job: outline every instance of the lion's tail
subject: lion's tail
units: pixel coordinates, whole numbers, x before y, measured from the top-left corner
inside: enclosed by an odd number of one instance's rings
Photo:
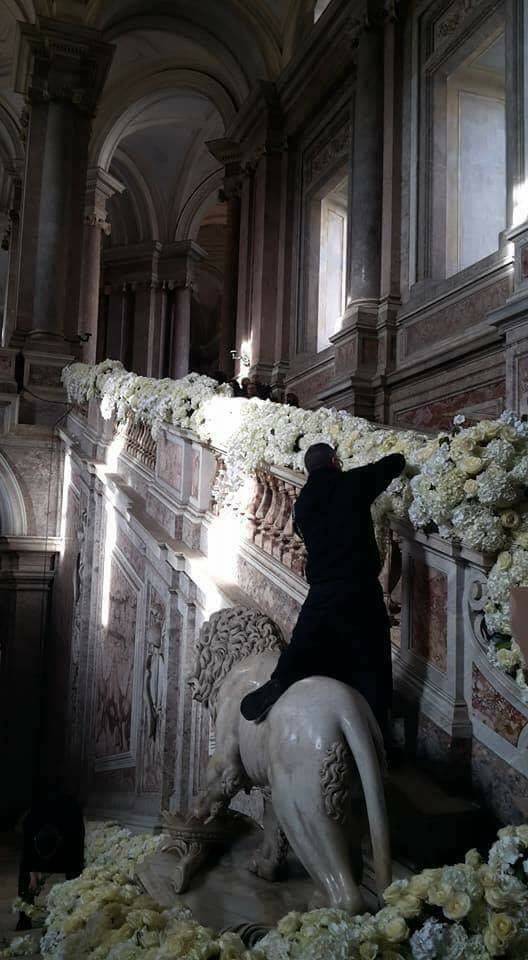
[[[383,780],[383,774],[385,767],[385,752],[381,732],[368,705],[365,701],[360,712],[365,723],[358,724],[356,712],[353,717],[342,717],[342,730],[355,761],[361,781],[367,810],[377,888],[380,895],[392,883],[392,866],[389,831]]]

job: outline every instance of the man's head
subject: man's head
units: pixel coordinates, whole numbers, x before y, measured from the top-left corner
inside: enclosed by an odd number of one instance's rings
[[[305,455],[305,467],[308,474],[312,474],[315,471],[322,469],[328,469],[341,470],[341,463],[333,447],[325,443],[317,443],[309,447]]]

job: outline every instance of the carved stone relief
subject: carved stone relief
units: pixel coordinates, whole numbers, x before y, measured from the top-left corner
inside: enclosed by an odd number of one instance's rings
[[[137,608],[137,591],[115,559],[112,562],[109,588],[110,594],[108,602],[108,622],[102,628],[97,670],[95,712],[95,741],[96,757],[101,758],[127,753],[131,748],[132,699]]]
[[[151,586],[147,617],[144,683],[144,709],[143,728],[144,732],[143,749],[143,790],[155,792],[161,788],[162,760],[162,727],[166,694],[167,677],[166,648],[166,610],[161,598],[155,589]]]
[[[322,763],[320,777],[322,794],[325,811],[329,818],[339,823],[345,823],[350,810],[351,796],[351,786],[350,769],[352,765],[352,760],[349,749],[344,742],[340,740],[331,745]]]

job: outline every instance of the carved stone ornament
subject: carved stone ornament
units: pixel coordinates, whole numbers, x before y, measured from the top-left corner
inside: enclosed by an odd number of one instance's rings
[[[349,749],[343,741],[336,741],[328,750],[321,767],[321,789],[325,810],[329,818],[340,824],[344,824],[348,817],[352,798],[351,794],[350,771],[352,760]]]
[[[480,648],[486,652],[488,648],[489,644],[488,638],[485,626],[485,606],[487,599],[487,585],[485,580],[481,579],[475,578],[468,587],[467,594],[467,603],[469,619],[472,631],[475,641]]]
[[[90,213],[85,216],[84,223],[90,226],[97,227],[107,236],[111,235],[112,225],[104,216],[100,216],[95,213]]]
[[[114,51],[113,46],[100,40],[97,32],[88,28],[41,18],[36,24],[20,23],[15,80],[15,91],[24,95],[30,103],[64,101],[89,114],[93,113],[104,84]]]
[[[145,689],[148,718],[148,735],[151,740],[155,740],[158,732],[159,723],[162,716],[165,686],[165,646],[166,626],[165,609],[159,602],[152,601],[149,609],[146,641],[147,649],[145,669]]]
[[[435,25],[434,32],[435,42],[438,43],[444,41],[459,30],[466,18],[477,8],[482,5],[483,0],[454,0],[447,10],[439,19]]]
[[[177,860],[173,874],[173,887],[175,893],[180,894],[188,890],[192,878],[215,850],[227,847],[242,834],[254,829],[254,824],[249,818],[234,812],[216,817],[212,823],[204,824],[192,818],[185,818],[176,813],[163,812],[163,817],[169,838],[161,848],[162,852],[174,854]]]
[[[244,607],[236,607],[217,611],[202,625],[197,644],[195,665],[193,675],[189,682],[193,692],[194,699],[208,707],[214,719],[216,712],[216,699],[221,685],[233,666],[247,656],[271,652],[280,652],[286,644],[279,628],[271,619],[259,611]]]

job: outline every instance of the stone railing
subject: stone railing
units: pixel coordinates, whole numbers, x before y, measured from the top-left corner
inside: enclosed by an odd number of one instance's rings
[[[128,422],[124,428],[125,438],[125,449],[128,455],[151,470],[155,470],[156,458],[156,442],[153,438],[150,428],[146,425],[130,422]]]
[[[79,502],[78,513],[86,516],[84,570],[92,573],[82,578],[83,597],[77,600],[80,612],[78,645],[99,643],[103,681],[97,681],[97,663],[92,680],[80,678],[75,688],[90,691],[92,683],[99,683],[94,754],[99,811],[112,813],[104,798],[105,791],[130,790],[134,809],[151,810],[158,788],[166,801],[183,809],[198,788],[209,746],[209,723],[191,702],[186,685],[198,629],[216,608],[237,604],[257,605],[289,635],[306,594],[304,545],[293,529],[293,506],[304,481],[303,475],[282,468],[260,469],[254,475],[246,504],[233,522],[222,506],[223,457],[191,435],[168,426],[156,444],[146,429],[126,426],[123,446],[115,461],[115,433],[91,403],[87,422],[78,410],[71,414],[63,440],[71,446],[72,487]],[[490,559],[455,546],[436,536],[415,532],[409,524],[392,519],[387,530],[381,579],[391,619],[395,686],[417,720],[414,730],[415,744],[425,754],[460,760],[483,787],[491,769],[502,783],[528,774],[528,711],[512,681],[490,665],[480,629]],[[148,612],[153,608],[166,625],[154,644]],[[129,732],[116,743],[114,711],[124,713],[120,728]],[[126,693],[121,690],[122,657],[130,674]],[[177,754],[159,770],[160,758],[170,746]],[[507,801],[500,795],[495,806],[500,815]],[[160,720],[152,731],[152,703]],[[74,529],[67,536],[68,543],[77,543]],[[77,706],[78,716],[90,707]],[[112,456],[111,471],[104,467]]]

